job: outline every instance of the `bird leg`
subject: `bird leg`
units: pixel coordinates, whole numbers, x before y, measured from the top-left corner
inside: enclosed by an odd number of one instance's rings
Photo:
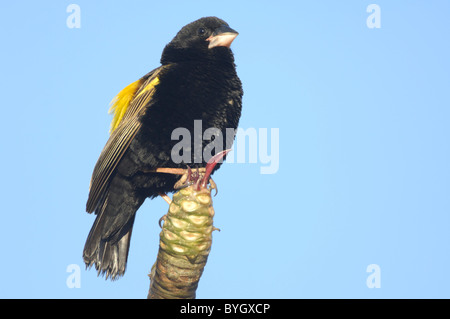
[[[159,193],[157,194],[161,197],[170,205],[172,201],[168,195],[164,193]]]
[[[192,175],[193,176],[191,168],[188,166],[187,170],[185,170],[185,172],[177,182],[175,184],[173,188],[177,190],[188,186],[191,184]]]
[[[178,182],[174,185],[174,189],[178,189],[194,185],[195,189],[199,190],[202,188],[206,188],[209,181],[210,186],[209,190],[215,189],[217,194],[217,184],[211,179],[210,175],[216,165],[230,150],[227,150],[217,154],[209,160],[205,168],[199,168],[192,170],[188,165],[188,169],[170,168],[158,168],[151,171],[153,172],[174,174],[183,176],[177,181]],[[164,193],[158,193],[159,197],[160,195],[169,205],[173,202],[168,195]],[[162,229],[162,221],[166,222],[167,215],[163,215],[159,220],[159,225]],[[220,231],[220,229],[213,227],[214,232],[216,230]]]
[[[218,163],[222,160],[225,155],[231,151],[231,149],[228,149],[214,155],[208,162],[205,168],[205,172],[198,185],[197,188],[201,187],[206,188],[208,181],[210,185],[210,190],[215,189],[216,193],[215,194],[216,196],[218,191],[217,187],[217,184],[209,177],[212,172],[217,163]]]
[[[217,185],[214,181],[210,176],[215,166],[230,150],[226,150],[217,154],[209,160],[206,166],[207,167],[197,168],[193,171],[188,165],[188,169],[178,168],[158,168],[142,171],[145,173],[164,173],[177,175],[181,175],[181,178],[174,184],[174,189],[178,189],[182,188],[187,187],[195,183],[197,189],[207,187],[208,182],[210,186],[209,190],[215,189],[215,196],[217,195],[218,191]],[[166,194],[159,194],[170,205],[171,201]]]
[[[205,175],[206,171],[206,167],[203,167],[195,169],[195,173],[188,165],[188,169],[178,168],[159,168],[148,170],[142,171],[145,173],[163,173],[177,175],[181,175],[181,178],[177,182],[174,187],[174,189],[178,189],[186,187],[192,184],[191,179],[195,177],[195,180],[200,179],[200,177]],[[209,178],[210,189],[216,190],[215,195],[217,195],[218,190],[217,185],[212,178]],[[164,195],[159,194],[164,200],[170,204],[167,198],[167,195],[163,196]],[[187,181],[189,180],[190,184]]]
[[[187,174],[187,169],[179,168],[157,168],[155,169],[142,171],[145,173],[164,173],[178,175],[183,175]],[[204,168],[199,168],[200,171],[203,172],[207,169]]]
[[[208,164],[206,168],[198,168],[193,170],[189,167],[179,180],[178,180],[174,186],[174,189],[179,189],[187,187],[193,184],[196,184],[196,188],[199,188],[200,183],[204,178],[207,173]],[[208,180],[210,186],[209,190],[215,189],[215,196],[217,195],[218,189],[217,185],[212,178],[208,176],[207,180]],[[207,183],[203,183],[202,186],[205,187]]]
[[[188,165],[188,167],[185,174],[175,183],[174,188],[176,190],[187,187],[193,184],[200,179],[200,176],[203,176],[206,170],[205,168],[199,168],[192,170]]]

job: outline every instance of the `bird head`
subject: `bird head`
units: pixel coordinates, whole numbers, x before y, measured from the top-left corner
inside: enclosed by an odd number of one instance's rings
[[[230,46],[233,41],[237,36],[238,32],[234,30],[224,21],[216,17],[206,17],[197,20],[183,27],[177,34],[170,43],[166,45],[162,55],[161,62],[163,64],[174,62],[179,62],[189,60],[201,60],[207,58],[214,58],[218,56],[217,51],[223,51],[232,57]]]

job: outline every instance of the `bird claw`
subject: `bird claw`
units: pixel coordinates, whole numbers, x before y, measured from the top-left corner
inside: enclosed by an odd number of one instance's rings
[[[218,192],[218,188],[217,185],[211,177],[209,180],[210,187],[209,189],[211,192],[214,188],[215,192],[214,196],[217,196]]]
[[[197,168],[193,170],[188,166],[181,178],[175,183],[174,188],[174,189],[178,190],[179,189],[188,187],[196,183],[198,183],[204,175],[207,169],[203,168]]]
[[[160,227],[161,229],[162,227],[162,221],[164,221],[165,222],[167,217],[167,213],[166,215],[164,215],[160,218],[158,223]]]
[[[174,187],[175,190],[179,190],[179,189],[188,187],[189,185],[188,179],[189,180],[190,180],[192,172],[190,167],[188,166],[187,170],[175,184]]]
[[[179,190],[177,189],[185,188],[192,185],[196,184],[198,188],[206,172],[206,168],[200,168],[192,169],[188,166],[185,173],[182,176],[174,185],[174,189]],[[210,185],[209,189],[210,191],[215,190],[215,195],[213,196],[216,196],[218,192],[218,189],[217,185],[212,178],[209,178],[209,185]]]
[[[164,173],[179,175],[182,175],[180,179],[175,183],[174,188],[176,190],[190,186],[195,184],[195,188],[198,190],[202,188],[206,188],[208,183],[210,184],[209,190],[215,189],[215,197],[218,192],[217,184],[209,177],[216,165],[230,150],[225,150],[213,156],[207,163],[206,167],[197,168],[193,171],[188,165],[188,169],[176,168],[159,168],[153,169],[147,172]]]

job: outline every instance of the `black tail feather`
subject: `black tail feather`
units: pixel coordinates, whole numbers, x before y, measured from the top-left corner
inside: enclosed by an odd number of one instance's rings
[[[94,265],[99,275],[104,275],[106,279],[110,278],[115,280],[124,275],[126,268],[134,219],[134,215],[122,230],[119,238],[102,238],[98,225],[101,221],[101,216],[97,216],[96,220],[87,239],[83,253],[83,258],[87,268],[91,267]]]
[[[94,265],[99,275],[105,275],[106,279],[110,278],[114,280],[123,275],[126,269],[131,236],[136,212],[143,202],[144,198],[137,196],[133,190],[130,182],[120,176],[116,176],[113,180],[103,203],[98,207],[97,216],[87,238],[83,253],[83,259],[88,269]]]
[[[87,239],[83,253],[83,258],[87,268],[94,266],[97,271],[99,276],[104,275],[106,279],[110,278],[115,280],[124,275],[126,268],[134,219],[134,215],[125,227],[126,231],[122,231],[121,237],[116,240],[112,238],[102,238],[100,233],[95,231],[96,222],[92,229],[92,230]]]

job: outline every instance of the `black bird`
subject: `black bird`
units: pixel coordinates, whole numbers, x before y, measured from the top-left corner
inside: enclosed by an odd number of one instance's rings
[[[161,194],[172,192],[179,176],[154,172],[158,168],[187,168],[204,167],[211,156],[231,147],[240,116],[243,91],[241,82],[237,75],[232,51],[229,46],[238,34],[224,21],[215,17],[205,17],[184,26],[164,49],[161,58],[161,65],[121,91],[112,102],[111,110],[114,114],[110,137],[100,155],[93,172],[86,209],[88,213],[94,212],[97,216],[88,236],[82,255],[87,267],[94,265],[99,274],[115,279],[124,274],[126,267],[131,235],[136,212],[146,198],[153,198]],[[202,138],[205,131],[214,127],[214,135],[210,140]],[[180,135],[172,132],[189,132],[191,139],[180,141]],[[209,148],[210,156],[203,158],[202,149]],[[201,129],[194,125],[196,120],[201,120]],[[217,147],[210,149],[213,141]]]

